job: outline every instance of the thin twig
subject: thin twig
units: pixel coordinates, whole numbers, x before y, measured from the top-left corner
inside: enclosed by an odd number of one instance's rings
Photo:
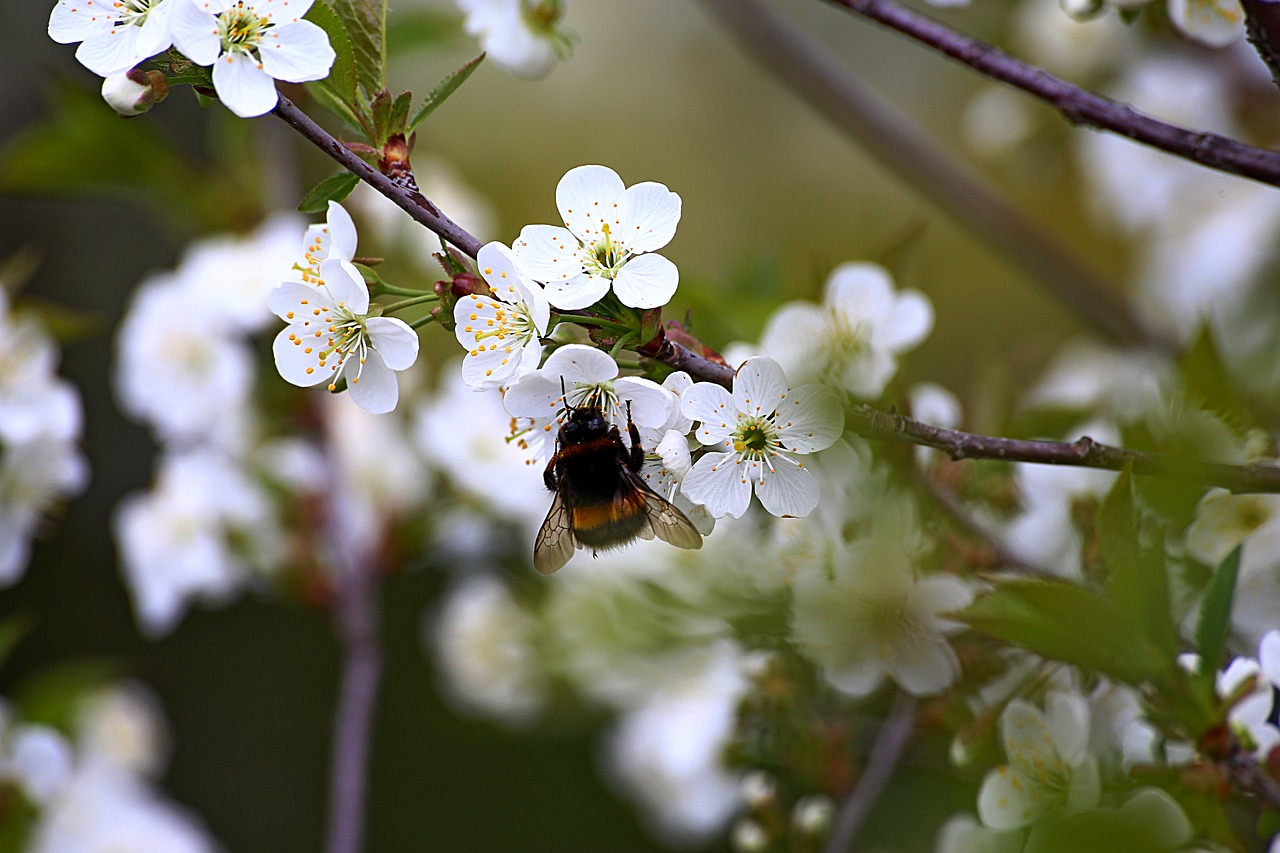
[[[749,56],[766,66],[797,95],[810,104],[903,181],[961,225],[1012,260],[1021,270],[1105,337],[1123,345],[1146,344],[1169,350],[1173,346],[1152,329],[1118,296],[1119,288],[1105,281],[1001,197],[988,182],[932,140],[918,126],[861,83],[826,47],[770,10],[761,0],[702,0],[729,33],[735,37]]]
[[[1111,132],[1210,168],[1280,187],[1280,152],[1254,147],[1214,133],[1191,130],[1156,119],[1125,105],[1088,91],[1014,57],[993,46],[960,33],[924,15],[889,0],[825,0],[830,3],[880,23],[954,59],[988,77],[1013,85],[1055,107],[1071,123]]]
[[[1020,574],[1045,578],[1054,576],[1053,572],[1027,561],[1012,551],[1003,540],[969,512],[954,492],[923,472],[918,472],[918,480],[922,489],[951,520],[971,537],[981,542],[991,553],[997,568],[1012,570]]]
[[[900,692],[895,698],[892,706],[878,733],[859,781],[842,805],[831,835],[824,847],[824,853],[845,853],[852,850],[863,824],[892,776],[914,728],[916,702],[910,695]]]
[[[470,256],[475,257],[481,245],[480,241],[446,216],[416,189],[402,186],[367,163],[326,131],[281,94],[273,112],[315,145],[343,166],[398,205],[417,221]]]
[[[358,853],[363,847],[370,745],[373,719],[383,660],[378,641],[378,590],[372,560],[354,540],[355,536],[335,496],[330,521],[334,592],[334,620],[342,664],[340,697],[335,715],[332,749],[327,853]]]

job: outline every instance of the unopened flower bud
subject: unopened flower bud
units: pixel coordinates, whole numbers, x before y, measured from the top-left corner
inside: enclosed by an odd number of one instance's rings
[[[135,68],[125,73],[105,78],[101,90],[103,99],[123,118],[135,117],[148,111],[157,103],[162,101],[167,97],[169,89],[166,76],[160,71],[145,71]]]
[[[767,849],[769,845],[769,839],[763,827],[754,820],[746,819],[736,822],[732,832],[732,848],[739,853],[758,853]]]
[[[814,836],[825,835],[831,828],[834,816],[834,805],[828,797],[820,794],[803,797],[794,807],[792,819],[797,830],[804,835]]]
[[[771,775],[762,770],[754,770],[744,776],[740,784],[740,791],[743,801],[749,808],[756,810],[768,805],[773,801],[776,795],[776,784]]]

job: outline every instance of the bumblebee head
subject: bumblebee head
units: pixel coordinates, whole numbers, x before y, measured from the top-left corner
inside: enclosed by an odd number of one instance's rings
[[[561,442],[567,444],[577,444],[598,438],[608,433],[609,423],[603,412],[596,406],[577,406],[568,408],[568,418],[561,428],[560,433]]]

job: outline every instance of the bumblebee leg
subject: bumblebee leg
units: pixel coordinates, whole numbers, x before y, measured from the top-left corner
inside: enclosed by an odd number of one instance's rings
[[[552,455],[552,456],[545,468],[543,474],[544,483],[549,491],[555,492],[557,489],[556,476],[556,467],[558,460],[558,451]]]
[[[629,457],[626,461],[629,468],[635,473],[639,473],[643,466],[644,460],[644,453],[639,432],[631,418],[631,402],[627,400],[627,412],[628,418],[627,425],[630,442],[630,448]]]

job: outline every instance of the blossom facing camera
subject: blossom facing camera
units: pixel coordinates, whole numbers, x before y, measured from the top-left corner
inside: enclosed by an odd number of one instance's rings
[[[276,80],[297,83],[319,80],[328,76],[336,55],[321,27],[302,19],[312,4],[312,0],[165,0],[175,6],[170,19],[174,45],[197,65],[213,66],[212,79],[218,96],[232,112],[241,117],[253,117],[267,113],[277,105]]]
[[[272,291],[268,301],[273,312],[290,324],[277,335],[273,347],[276,364],[281,376],[293,384],[308,388],[327,380],[329,391],[335,391],[344,379],[355,403],[375,415],[392,411],[398,402],[398,385],[394,373],[409,368],[417,358],[418,338],[405,322],[393,318],[369,317],[369,294],[358,271],[349,262],[335,258],[324,261],[320,268],[324,283],[315,287],[295,281],[285,282]]]
[[[176,3],[186,0],[60,0],[51,13],[48,28],[49,35],[56,42],[66,44],[80,42],[75,56],[79,62],[94,73],[105,78],[122,74],[147,59],[168,49],[173,42],[170,33],[169,16]]]
[[[135,68],[124,74],[114,75],[104,79],[101,91],[103,99],[121,117],[129,118],[144,114],[167,97],[169,90],[167,79],[163,73],[158,71],[144,71]]]
[[[827,388],[812,384],[790,389],[784,370],[771,358],[757,357],[746,360],[735,376],[732,393],[713,383],[697,383],[682,393],[683,414],[701,423],[696,434],[700,443],[718,448],[705,454],[690,468],[681,488],[690,500],[704,505],[712,515],[740,517],[747,509],[753,490],[766,510],[777,516],[805,516],[816,507],[819,497],[817,481],[796,457],[827,449],[843,432],[843,412],[834,394]]]
[[[662,184],[647,181],[627,188],[614,170],[598,165],[585,165],[569,170],[557,185],[556,202],[565,226],[525,225],[513,248],[521,271],[535,280],[546,284],[548,301],[557,308],[568,310],[585,308],[601,300],[612,289],[622,303],[633,308],[655,308],[666,304],[677,290],[679,275],[675,264],[655,252],[672,240],[681,215],[681,198]]]

